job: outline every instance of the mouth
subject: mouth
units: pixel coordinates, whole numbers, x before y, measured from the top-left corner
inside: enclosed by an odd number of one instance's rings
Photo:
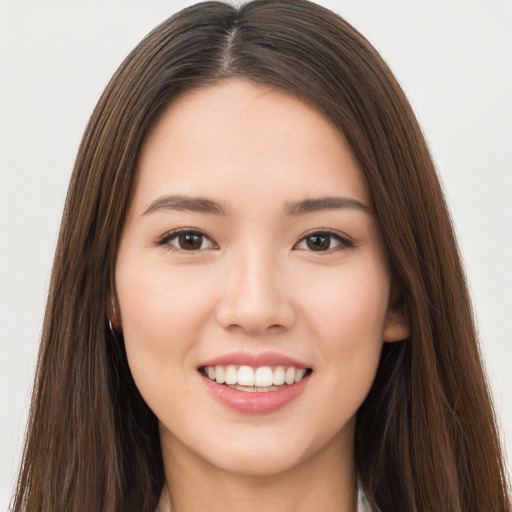
[[[313,370],[309,368],[279,365],[275,366],[254,366],[229,364],[222,365],[203,366],[197,369],[202,375],[211,381],[223,386],[239,391],[250,393],[275,392],[288,388],[300,382],[311,374]]]
[[[234,351],[203,362],[197,369],[207,392],[221,405],[242,414],[264,414],[276,412],[282,408],[297,402],[308,386],[313,369],[302,362],[282,353],[271,351],[252,353],[245,351]]]

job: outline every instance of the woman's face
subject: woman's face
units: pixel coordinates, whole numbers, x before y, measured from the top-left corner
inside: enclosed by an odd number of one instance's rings
[[[226,81],[220,85],[189,92],[169,106],[147,138],[142,149],[134,189],[119,248],[116,272],[116,291],[129,364],[138,389],[159,420],[164,453],[184,456],[224,471],[265,476],[285,471],[335,448],[341,453],[351,454],[356,411],[366,397],[375,375],[383,342],[404,338],[407,333],[399,312],[391,306],[390,273],[363,177],[343,137],[319,112],[286,93],[241,81]]]

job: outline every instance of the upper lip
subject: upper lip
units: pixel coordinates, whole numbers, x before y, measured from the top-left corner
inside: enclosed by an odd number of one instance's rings
[[[238,351],[219,356],[208,360],[199,365],[198,368],[226,365],[245,365],[253,367],[272,366],[292,366],[296,368],[309,368],[310,366],[286,355],[272,351],[267,351],[256,353],[252,353],[244,351]]]

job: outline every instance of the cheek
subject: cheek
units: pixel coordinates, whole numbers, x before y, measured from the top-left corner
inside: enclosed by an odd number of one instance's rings
[[[311,286],[307,306],[309,313],[311,333],[312,338],[317,340],[317,347],[322,369],[326,377],[326,385],[330,392],[345,403],[352,403],[356,409],[364,398],[372,385],[379,362],[383,341],[383,335],[387,312],[390,282],[386,270],[379,265],[364,266],[359,272],[356,267],[341,273],[327,286],[318,286],[320,281],[316,281],[317,286]]]
[[[171,280],[169,269],[158,265],[143,265],[139,262],[118,262],[116,282],[124,338],[128,361],[134,379],[140,391],[150,406],[156,390],[175,387],[169,385],[179,379],[181,384],[187,385],[180,376],[189,363],[189,356],[198,338],[201,327],[205,321],[207,295],[204,288],[184,272],[175,273]]]
[[[310,317],[322,340],[330,346],[348,350],[359,347],[362,343],[382,342],[389,297],[389,279],[386,271],[379,266],[367,266],[360,270],[356,268],[348,268],[341,271],[335,276],[331,275],[329,281],[324,283],[317,277],[308,288],[308,293],[305,304]],[[357,346],[353,347],[354,342]]]
[[[198,276],[192,276],[185,272],[169,272],[168,268],[157,266],[144,270],[140,268],[135,272],[130,272],[129,267],[119,266],[117,274],[117,290],[122,320],[124,335],[136,338],[138,343],[153,343],[157,349],[160,341],[165,347],[169,347],[171,340],[181,339],[185,342],[181,333],[190,332],[194,325],[199,325],[208,300],[208,293],[204,286],[198,285]]]

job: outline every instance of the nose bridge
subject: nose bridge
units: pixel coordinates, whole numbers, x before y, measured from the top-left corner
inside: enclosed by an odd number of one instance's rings
[[[287,328],[293,323],[294,315],[292,303],[284,285],[286,280],[277,255],[267,248],[258,247],[249,244],[237,251],[229,265],[222,303],[219,313],[219,320],[224,327],[229,328],[236,327],[250,333],[262,333],[268,329]]]

